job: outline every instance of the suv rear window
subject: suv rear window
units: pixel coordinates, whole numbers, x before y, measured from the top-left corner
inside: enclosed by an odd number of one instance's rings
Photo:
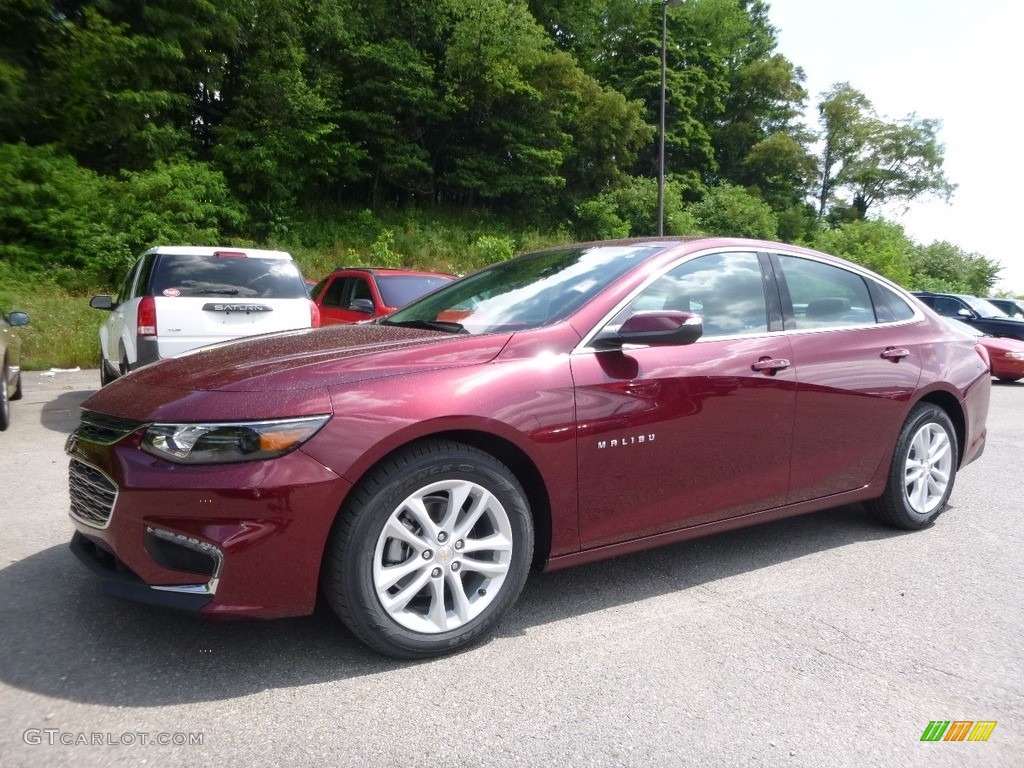
[[[149,294],[157,296],[195,296],[208,297],[235,296],[243,298],[277,298],[284,299],[307,298],[306,288],[300,273],[293,261],[281,259],[234,258],[194,255],[160,254],[151,278]]]

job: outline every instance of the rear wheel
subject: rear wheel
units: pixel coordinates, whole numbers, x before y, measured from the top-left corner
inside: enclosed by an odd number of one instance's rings
[[[14,390],[9,399],[12,401],[20,400],[23,396],[21,371],[19,370],[15,380]]]
[[[516,600],[526,580],[533,552],[533,523],[523,489],[507,467],[488,454],[461,443],[438,440],[414,445],[386,461],[360,483],[342,509],[326,553],[323,582],[325,597],[349,629],[370,647],[396,658],[424,658],[452,652],[486,637]]]
[[[997,377],[998,381],[1009,383],[1016,382],[1020,380],[1024,377],[1017,376],[1015,377]]]
[[[920,403],[912,409],[900,433],[889,474],[887,486],[882,496],[868,503],[869,510],[883,522],[907,530],[919,529],[931,523],[945,508],[954,485],[958,458],[956,433],[946,412],[937,406],[929,403]]]

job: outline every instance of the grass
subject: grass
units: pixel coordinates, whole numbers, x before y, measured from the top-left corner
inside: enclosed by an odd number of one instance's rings
[[[98,329],[108,314],[88,307],[90,296],[74,295],[59,286],[45,283],[32,283],[25,279],[10,279],[10,273],[0,273],[0,307],[6,312],[17,310],[27,312],[31,319],[30,325],[16,330],[22,341],[22,367],[27,370],[47,370],[51,368],[94,368],[99,366],[99,350]]]

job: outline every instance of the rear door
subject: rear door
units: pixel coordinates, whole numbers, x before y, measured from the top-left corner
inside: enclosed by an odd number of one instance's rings
[[[897,293],[871,278],[833,264],[801,256],[779,254],[771,257],[781,275],[780,284],[797,383],[793,439],[792,477],[789,504],[861,488],[869,482],[892,447],[921,375],[923,353],[914,311]]]
[[[161,358],[210,344],[239,337],[298,328],[308,328],[311,324],[310,306],[302,277],[293,261],[284,259],[160,254],[148,289],[156,305],[158,350]]]

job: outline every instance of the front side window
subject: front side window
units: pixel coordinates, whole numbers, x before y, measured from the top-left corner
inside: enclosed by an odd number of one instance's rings
[[[956,299],[938,296],[934,298],[933,308],[938,314],[949,317],[958,317],[961,310],[968,309],[963,303]]]
[[[840,267],[805,258],[786,255],[778,255],[794,310],[796,329],[813,329],[858,326],[876,323],[874,308],[864,277]]]
[[[768,332],[767,309],[760,266],[756,254],[745,252],[706,255],[690,260],[674,268],[641,291],[611,322],[612,326],[621,325],[632,313],[653,310],[665,310],[691,312],[701,315],[704,327],[702,338]]]

